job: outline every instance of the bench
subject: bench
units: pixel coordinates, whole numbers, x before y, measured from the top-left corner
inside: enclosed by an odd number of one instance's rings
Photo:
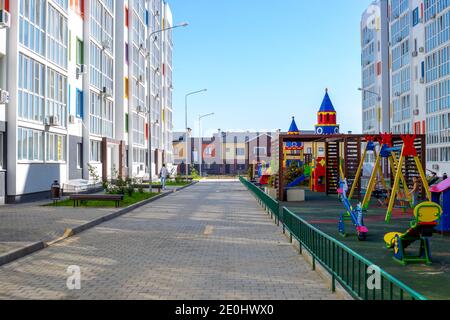
[[[92,195],[79,194],[75,195],[71,195],[69,199],[74,201],[74,208],[80,206],[80,202],[83,201],[114,201],[115,203],[115,207],[118,208],[120,207],[120,202],[124,200],[124,195],[112,195],[106,194]]]
[[[146,184],[138,184],[134,186],[139,189],[140,188],[145,189],[143,190],[147,190],[149,189],[149,185],[148,183]],[[152,185],[152,190],[155,189],[159,190],[158,191],[158,193],[161,193],[163,188],[163,186],[161,185],[154,185],[156,184]]]

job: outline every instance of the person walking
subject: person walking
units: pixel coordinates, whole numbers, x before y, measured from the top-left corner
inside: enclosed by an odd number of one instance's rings
[[[419,194],[420,190],[419,181],[417,177],[413,177],[413,187],[411,191],[409,193],[410,196],[412,196],[414,209],[419,203]]]
[[[160,175],[161,183],[164,191],[165,189],[166,191],[166,180],[168,176],[168,171],[165,164],[164,163],[160,171]]]

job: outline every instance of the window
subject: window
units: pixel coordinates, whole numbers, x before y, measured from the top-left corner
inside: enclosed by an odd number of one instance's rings
[[[145,164],[146,162],[146,150],[144,149],[137,148],[133,148],[133,162],[139,164]]]
[[[145,119],[141,116],[139,114],[133,113],[133,140],[134,144],[143,145],[145,144],[145,132],[144,134],[145,128]]]
[[[83,41],[81,41],[78,37],[76,40],[76,62],[79,66],[80,65],[84,64],[84,45]]]
[[[419,9],[418,7],[414,9],[413,14],[413,26],[415,26],[420,22],[419,13]]]
[[[129,131],[129,115],[127,112],[125,115],[125,132],[128,133]]]
[[[92,91],[91,92],[90,119],[90,132],[95,135],[108,137],[109,138],[113,138],[113,122],[114,118],[113,105],[112,101],[107,99],[102,99],[100,95]]]
[[[82,169],[83,159],[83,147],[82,143],[77,143],[77,167],[78,169]]]
[[[19,42],[24,46],[38,54],[44,57],[45,47],[45,24],[46,14],[45,10],[46,0],[35,0],[30,2],[29,0],[20,0],[19,23]]]
[[[84,95],[82,91],[78,89],[76,91],[76,116],[79,118],[83,118],[84,112]]]
[[[18,117],[22,119],[37,122],[43,122],[44,114],[45,79],[45,72],[44,74],[45,66],[22,54],[19,54],[19,61],[18,110]]]
[[[101,141],[99,141],[91,140],[90,146],[91,156],[91,158],[90,156],[92,162],[101,162],[102,155],[101,152]]]
[[[245,149],[243,148],[236,148],[236,155],[239,156],[244,156],[245,154]]]
[[[50,162],[62,162],[66,160],[66,136],[50,133],[46,133],[46,160]]]
[[[46,111],[45,113],[46,117],[51,116],[57,116],[59,120],[62,127],[66,127],[67,123],[67,78],[59,73],[49,68],[47,70],[47,96]]]
[[[254,150],[254,155],[259,155],[261,156],[266,155],[267,150],[266,147],[255,147]]]
[[[36,161],[43,162],[44,158],[44,133],[40,131],[18,127],[18,135],[17,139],[18,143],[18,161]]]
[[[66,18],[57,10],[52,6],[48,4],[48,16],[46,29],[47,33],[47,58],[52,62],[61,67],[65,68],[67,67],[68,49],[68,23]]]

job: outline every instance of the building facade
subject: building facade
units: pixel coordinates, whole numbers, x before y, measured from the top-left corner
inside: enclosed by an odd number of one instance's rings
[[[388,8],[388,0],[376,0],[363,14],[361,22],[361,42],[362,54],[361,58],[362,74],[362,80],[363,132],[369,134],[378,133],[384,131],[389,131],[390,118],[389,107],[390,102],[389,53],[389,31]]]
[[[166,31],[150,39],[153,32],[173,23],[169,6],[161,0],[1,0],[1,10],[7,10],[9,18],[9,28],[3,28],[0,20],[0,89],[9,92],[7,105],[0,103],[0,141],[4,139],[6,155],[1,170],[6,169],[5,198],[12,202],[46,196],[52,182],[56,180],[68,190],[73,183],[92,180],[95,174],[104,180],[120,177],[148,177],[148,129],[150,125],[152,135],[152,172],[154,176],[158,165],[171,160],[171,143],[172,115],[162,116],[163,112],[172,111],[171,92],[172,63],[172,34]],[[165,71],[169,65],[170,73]]]
[[[388,25],[381,23],[379,29],[362,29],[363,89],[378,92],[389,82],[389,95],[381,95],[382,99],[389,96],[389,105],[382,104],[380,118],[372,106],[375,102],[369,100],[377,98],[369,94],[370,98],[363,94],[363,132],[372,134],[382,132],[421,134],[426,134],[427,142],[427,169],[441,174],[450,172],[450,98],[450,68],[450,1],[430,0],[392,0],[386,1],[380,0],[373,3],[381,7],[381,16],[385,15],[383,5],[387,5],[387,13]],[[389,41],[382,41],[378,43],[378,50],[382,52],[387,50],[390,58],[375,56],[375,64],[381,63],[381,75],[384,71],[389,75],[387,79],[377,74],[380,69],[376,68],[376,80],[365,75],[372,73],[368,70],[373,64],[369,48],[373,38],[385,33],[389,33]],[[362,26],[367,24],[367,13],[364,14]],[[376,118],[381,119],[381,124],[377,129]],[[389,66],[387,70],[383,69],[385,65]],[[386,110],[389,117],[385,118]],[[387,126],[385,119],[389,119]]]
[[[270,163],[272,155],[272,132],[229,132],[219,131],[211,137],[198,138],[188,137],[188,153],[187,151],[189,173],[192,167],[199,171],[199,164],[202,163],[202,172],[211,175],[230,175],[245,174],[251,165],[266,164]],[[174,162],[178,167],[178,172],[185,175],[186,153],[186,148],[185,133],[175,133],[173,142],[174,158]],[[200,144],[202,149],[199,154]]]

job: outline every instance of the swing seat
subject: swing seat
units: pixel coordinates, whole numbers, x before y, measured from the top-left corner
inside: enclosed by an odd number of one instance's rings
[[[405,233],[395,232],[391,232],[385,235],[384,239],[387,249],[394,249],[394,259],[404,265],[413,262],[431,264],[429,240],[433,235],[435,228],[439,223],[442,212],[442,208],[438,204],[431,202],[425,202],[418,205],[414,210],[415,220],[411,222],[411,226]],[[420,250],[419,255],[415,256],[406,254],[407,248],[416,241],[420,241]]]

